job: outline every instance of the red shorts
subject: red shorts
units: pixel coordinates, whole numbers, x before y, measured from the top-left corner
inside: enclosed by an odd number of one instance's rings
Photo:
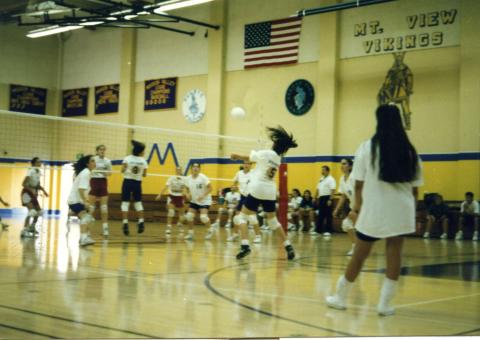
[[[23,206],[27,206],[31,203],[32,204],[34,209],[37,210],[41,210],[38,200],[38,196],[37,195],[33,195],[28,191],[25,189],[23,189],[21,193],[21,201]]]
[[[168,204],[172,204],[177,208],[183,208],[184,206],[184,198],[183,196],[179,196],[169,195],[169,197],[167,203]]]
[[[91,178],[90,183],[90,190],[89,195],[97,197],[103,197],[108,196],[107,183],[107,179],[105,178]]]

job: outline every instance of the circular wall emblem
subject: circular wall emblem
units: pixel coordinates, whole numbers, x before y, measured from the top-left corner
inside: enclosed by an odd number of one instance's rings
[[[183,99],[182,107],[184,116],[190,123],[195,123],[201,120],[205,114],[206,106],[206,98],[204,94],[201,90],[197,89],[193,89],[188,92]]]
[[[314,101],[314,88],[310,82],[304,79],[299,79],[291,83],[286,92],[285,99],[285,103],[288,110],[291,114],[299,116],[302,115],[309,111]]]

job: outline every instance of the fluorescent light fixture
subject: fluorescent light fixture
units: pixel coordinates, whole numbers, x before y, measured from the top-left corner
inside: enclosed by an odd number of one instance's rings
[[[99,25],[105,23],[102,21],[93,21],[89,22],[83,22],[78,25],[85,26],[92,26]]]
[[[193,6],[213,1],[214,0],[187,0],[183,1],[179,1],[166,4],[160,6],[155,9],[154,12],[158,14],[163,14],[160,12],[165,12],[181,8]]]
[[[133,19],[139,16],[137,14],[133,14],[131,15],[126,15],[125,14],[124,19],[129,20]]]
[[[142,11],[137,13],[139,15],[148,15],[151,13],[147,11]]]
[[[111,16],[109,17],[107,17],[106,20],[110,21],[114,21],[119,20],[115,17]]]
[[[32,31],[30,31],[26,36],[30,38],[36,38],[55,34],[78,29],[83,28],[83,26],[63,26],[53,25],[55,26],[51,26],[44,28],[39,29]]]
[[[111,13],[110,14],[111,16],[120,15],[122,15],[130,13],[134,10],[131,9],[127,9],[119,11]]]

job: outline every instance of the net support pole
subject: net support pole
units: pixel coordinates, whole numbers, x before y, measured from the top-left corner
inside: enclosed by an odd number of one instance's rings
[[[281,163],[279,169],[279,205],[278,218],[285,232],[287,232],[288,224],[288,220],[287,216],[288,210],[288,183],[287,170],[288,168],[287,163]]]

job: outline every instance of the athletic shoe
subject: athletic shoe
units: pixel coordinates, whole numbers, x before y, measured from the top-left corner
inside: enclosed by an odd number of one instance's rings
[[[331,237],[331,233],[327,232],[324,232],[323,235],[325,237]]]
[[[428,239],[430,237],[430,233],[429,232],[425,232],[423,236],[424,239]]]
[[[379,304],[377,307],[377,309],[378,315],[383,316],[388,316],[393,315],[395,314],[395,310],[392,306],[388,305]]]
[[[216,222],[211,225],[211,226],[215,228],[219,227],[219,222]]]
[[[128,223],[124,223],[123,226],[123,232],[125,236],[128,236],[129,234],[129,227]]]
[[[254,240],[253,243],[257,243],[255,244],[261,243],[262,239],[261,240],[261,235],[256,235]]]
[[[290,223],[288,225],[288,231],[292,231],[296,229],[296,226],[294,224]]]
[[[288,245],[285,247],[287,254],[288,260],[293,260],[295,257],[295,253],[292,245]]]
[[[215,230],[215,228],[211,227],[210,227],[205,237],[205,240],[209,240],[211,239],[213,234]]]
[[[104,226],[102,227],[103,231],[103,235],[104,237],[108,237],[109,235],[109,228],[108,226]]]
[[[448,235],[446,233],[442,233],[440,237],[440,239],[447,239]]]
[[[234,234],[232,235],[227,238],[227,242],[233,242],[237,240],[238,240],[239,236],[238,234]]]
[[[184,238],[184,240],[191,240],[189,241],[193,240],[193,233],[191,233],[189,232]]]
[[[354,246],[351,246],[353,247],[349,250],[351,251],[348,251],[347,256],[352,256],[354,252]]]
[[[328,307],[340,310],[345,310],[346,308],[346,304],[345,300],[341,299],[338,295],[330,295],[332,296],[327,296],[325,300]]]
[[[138,226],[138,234],[140,234],[144,232],[145,228],[144,222],[139,222],[137,226]]]
[[[94,244],[95,242],[90,236],[86,235],[85,237],[80,237],[79,243],[81,247],[86,246]]]
[[[318,234],[315,230],[315,228],[312,228],[309,233],[311,234],[309,235],[317,235]]]
[[[165,229],[165,233],[168,235],[171,234],[171,226],[167,226],[166,231]]]
[[[231,228],[231,224],[229,221],[225,226],[225,228]]]
[[[239,260],[247,256],[251,251],[249,245],[242,245],[241,248],[240,252],[236,255],[236,259]]]
[[[463,240],[463,231],[458,231],[456,234],[455,240]]]
[[[473,234],[472,241],[478,241],[479,238],[478,231],[475,231]]]
[[[267,226],[269,225],[262,225],[261,228],[263,230],[269,230],[271,229]]]

